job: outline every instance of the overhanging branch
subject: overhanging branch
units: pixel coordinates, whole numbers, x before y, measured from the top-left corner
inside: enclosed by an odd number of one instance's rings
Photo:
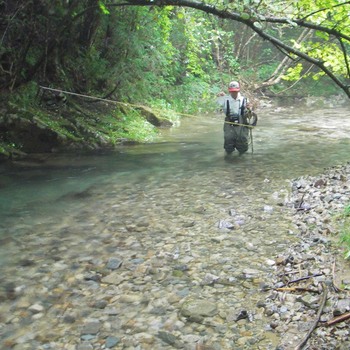
[[[316,66],[322,71],[340,87],[350,99],[350,86],[344,83],[330,70],[326,66],[323,61],[314,58],[290,45],[285,43],[261,29],[255,24],[258,22],[286,24],[289,25],[293,22],[298,26],[315,30],[326,33],[335,37],[341,42],[341,46],[345,55],[345,63],[348,69],[347,58],[342,40],[350,42],[350,36],[347,35],[333,28],[329,28],[306,21],[303,19],[295,19],[291,20],[286,18],[266,17],[258,18],[242,16],[238,13],[231,11],[228,9],[221,9],[213,5],[193,0],[127,0],[120,3],[105,5],[109,6],[173,6],[193,8],[216,16],[220,18],[236,21],[244,24],[249,27],[262,38],[269,41],[275,46],[288,55],[294,55]],[[349,2],[345,2],[343,5],[347,4]]]

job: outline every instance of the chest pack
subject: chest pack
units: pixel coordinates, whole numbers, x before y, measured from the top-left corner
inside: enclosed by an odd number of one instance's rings
[[[231,112],[229,99],[226,102],[226,117],[232,122],[238,123],[242,123],[242,120],[240,120],[244,115],[245,110],[247,102],[247,98],[243,98],[242,103],[239,108],[238,111],[238,113],[232,112]]]

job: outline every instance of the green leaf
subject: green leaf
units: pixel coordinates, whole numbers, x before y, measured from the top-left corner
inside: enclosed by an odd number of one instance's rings
[[[111,13],[109,11],[103,2],[101,1],[99,1],[99,6],[103,14],[108,15]]]
[[[262,26],[260,22],[254,22],[253,24],[256,28],[261,29],[262,29]]]
[[[247,13],[245,12],[241,14],[241,18],[244,20],[248,20],[250,17],[251,16]]]

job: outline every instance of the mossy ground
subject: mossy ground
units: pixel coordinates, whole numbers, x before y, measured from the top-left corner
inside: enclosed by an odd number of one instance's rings
[[[45,97],[32,94],[32,100],[18,96],[7,101],[6,106],[1,112],[0,121],[0,157],[4,159],[22,157],[29,153],[39,153],[81,150],[110,149],[121,143],[129,142],[136,143],[149,142],[155,139],[161,127],[170,127],[175,117],[174,113],[155,112],[145,107],[137,107],[124,103],[117,103],[101,101],[87,101],[81,98],[71,96],[62,98],[61,95],[51,94]]]

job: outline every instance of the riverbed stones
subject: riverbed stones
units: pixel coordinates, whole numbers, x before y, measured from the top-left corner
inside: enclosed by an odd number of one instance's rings
[[[76,348],[76,350],[93,350],[93,345],[88,342],[84,342],[79,344],[78,344]]]
[[[106,348],[110,349],[111,348],[115,347],[119,342],[120,344],[120,338],[113,336],[108,336],[106,339],[105,344]]]
[[[44,309],[43,305],[39,304],[35,304],[31,305],[28,309],[31,313],[36,314],[42,313],[44,310]]]
[[[96,335],[100,330],[101,325],[99,320],[93,320],[91,321],[87,321],[83,326],[81,333],[81,335]]]
[[[322,295],[321,282],[327,286],[329,295],[321,320],[325,322],[349,310],[349,295],[345,289],[335,293],[335,286],[339,287],[350,281],[346,273],[338,276],[341,260],[331,235],[334,230],[330,213],[339,211],[349,202],[349,171],[339,168],[316,178],[308,177],[291,182],[292,192],[277,189],[272,181],[258,183],[263,195],[258,196],[253,185],[243,191],[232,190],[231,175],[224,181],[213,178],[199,191],[188,182],[179,185],[174,178],[165,179],[161,186],[153,177],[149,178],[150,187],[132,184],[127,188],[119,186],[117,182],[89,191],[89,197],[95,200],[58,222],[26,224],[20,226],[24,233],[20,243],[9,242],[14,257],[3,268],[6,273],[1,276],[0,310],[1,346],[5,350],[46,350],[57,349],[68,350],[139,349],[148,350],[180,348],[191,350],[196,348],[223,350],[272,350],[280,346],[286,349],[293,348],[315,319]],[[321,324],[310,340],[310,345],[319,350],[347,344],[349,335],[346,321],[329,328]],[[218,226],[220,219],[232,223],[234,229]],[[316,188],[312,185],[319,179],[324,181]],[[306,288],[306,290],[287,290],[294,287]],[[185,185],[191,193],[181,191]],[[195,175],[191,181],[201,181]],[[247,196],[249,205],[244,204]]]
[[[121,267],[123,261],[121,259],[115,258],[109,258],[106,268],[111,270],[115,270]]]
[[[101,279],[102,283],[117,285],[121,284],[126,278],[118,272],[113,272],[109,274]]]
[[[217,305],[214,303],[209,301],[203,300],[199,300],[187,299],[183,304],[180,311],[182,315],[189,318],[204,317],[211,317],[215,316],[218,312]]]

